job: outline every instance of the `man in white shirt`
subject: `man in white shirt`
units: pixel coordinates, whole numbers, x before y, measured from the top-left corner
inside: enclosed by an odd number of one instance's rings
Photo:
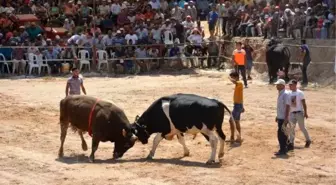
[[[282,155],[286,155],[288,150],[287,147],[288,135],[287,137],[283,129],[286,125],[285,119],[286,115],[286,106],[288,98],[290,93],[289,91],[285,89],[286,82],[282,79],[278,79],[276,83],[275,84],[278,91],[277,106],[277,112],[276,121],[278,124],[278,129],[277,133],[278,141],[280,146],[280,150],[276,153],[274,154],[277,156]]]
[[[305,118],[307,119],[308,118],[307,107],[305,99],[304,94],[301,90],[297,89],[297,82],[296,80],[292,80],[289,82],[289,86],[291,91],[287,100],[286,111],[286,118],[285,122],[290,122],[291,124],[290,143],[288,146],[288,151],[294,150],[295,129],[296,123],[298,123],[301,131],[302,131],[305,137],[306,141],[305,147],[308,148],[310,147],[311,141],[309,134],[305,126]]]
[[[126,39],[127,44],[131,44],[132,45],[137,44],[138,38],[138,37],[133,30],[130,32],[130,33],[125,36],[125,41]]]
[[[121,3],[120,5],[119,0],[114,0],[113,4],[111,6],[112,20],[115,22],[117,22],[117,19],[118,15],[121,11]]]
[[[99,14],[104,16],[109,14],[111,10],[110,6],[107,4],[106,0],[102,0],[102,4],[98,6]]]

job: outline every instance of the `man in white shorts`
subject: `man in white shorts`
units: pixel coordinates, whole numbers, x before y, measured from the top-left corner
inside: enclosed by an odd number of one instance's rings
[[[306,141],[305,148],[309,148],[311,141],[309,134],[305,126],[305,118],[307,119],[308,118],[307,107],[305,100],[304,94],[301,90],[297,89],[297,82],[296,80],[292,80],[289,82],[289,86],[291,91],[289,95],[287,100],[286,113],[286,120],[284,121],[291,123],[290,143],[288,146],[288,151],[293,150],[294,150],[294,146],[295,132],[296,123],[298,123],[301,131],[302,131],[305,137]]]

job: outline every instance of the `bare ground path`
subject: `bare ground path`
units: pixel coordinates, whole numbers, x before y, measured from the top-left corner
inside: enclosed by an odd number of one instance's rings
[[[207,166],[204,164],[210,153],[210,146],[200,134],[194,141],[191,136],[186,135],[186,142],[191,152],[191,157],[180,158],[183,154],[183,149],[176,139],[172,141],[164,141],[159,145],[154,161],[144,160],[152,144],[144,145],[138,143],[124,155],[122,159],[118,161],[111,160],[113,148],[112,143],[102,143],[96,153],[97,163],[93,164],[89,163],[87,157],[91,151],[85,152],[81,150],[80,138],[69,130],[65,143],[65,156],[62,160],[57,159],[57,153],[60,142],[58,120],[60,99],[64,97],[65,79],[61,78],[42,79],[0,80],[0,149],[0,184],[90,184],[137,185],[142,184],[203,185],[244,184],[313,184],[335,184],[336,143],[335,128],[335,89],[309,89],[305,90],[310,117],[307,121],[308,128],[313,140],[311,149],[304,149],[304,138],[301,132],[297,129],[296,150],[286,158],[275,158],[273,154],[277,149],[275,114],[276,97],[277,93],[274,86],[269,86],[255,80],[244,93],[246,112],[243,116],[242,127],[244,142],[241,147],[232,147],[226,142],[224,159],[222,165]],[[124,109],[129,119],[133,121],[136,115],[141,113],[156,99],[164,95],[181,92],[198,94],[218,98],[231,108],[233,86],[222,73],[204,73],[196,75],[186,75],[176,76],[170,75],[150,76],[138,76],[126,78],[86,78],[85,83],[87,90],[90,95],[105,99],[111,100]],[[228,115],[223,125],[225,134],[229,137]],[[85,136],[89,146],[91,145],[90,136]]]

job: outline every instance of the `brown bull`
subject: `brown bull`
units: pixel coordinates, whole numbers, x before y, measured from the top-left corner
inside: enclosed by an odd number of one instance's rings
[[[85,152],[87,149],[87,144],[83,137],[83,133],[88,132],[92,137],[92,151],[89,158],[92,163],[94,160],[94,154],[98,147],[100,141],[105,142],[110,141],[115,143],[113,158],[120,158],[128,149],[132,147],[137,139],[131,132],[131,126],[123,110],[111,103],[88,96],[80,95],[72,95],[74,96],[69,96],[60,101],[60,107],[61,145],[59,151],[59,157],[63,157],[63,147],[69,125],[69,122],[73,130],[78,132],[82,143],[82,148]]]

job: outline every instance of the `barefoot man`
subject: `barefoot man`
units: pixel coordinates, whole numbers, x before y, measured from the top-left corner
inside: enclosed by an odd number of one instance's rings
[[[244,112],[243,101],[243,84],[239,79],[239,75],[236,71],[231,73],[230,74],[229,78],[232,83],[235,84],[234,94],[233,99],[234,105],[232,113],[236,126],[237,129],[239,133],[239,135],[237,139],[237,142],[241,142],[242,141],[241,136],[240,117],[242,112],[243,113]],[[234,137],[235,132],[235,128],[233,124],[234,124],[232,120],[230,118],[230,122],[231,138],[230,136],[231,141],[234,141],[235,139],[235,135]]]
[[[79,70],[77,68],[73,68],[72,71],[72,77],[69,78],[67,82],[66,89],[66,96],[71,95],[80,95],[81,93],[81,89],[86,96],[86,90],[83,84],[83,80],[80,76],[79,78]]]

